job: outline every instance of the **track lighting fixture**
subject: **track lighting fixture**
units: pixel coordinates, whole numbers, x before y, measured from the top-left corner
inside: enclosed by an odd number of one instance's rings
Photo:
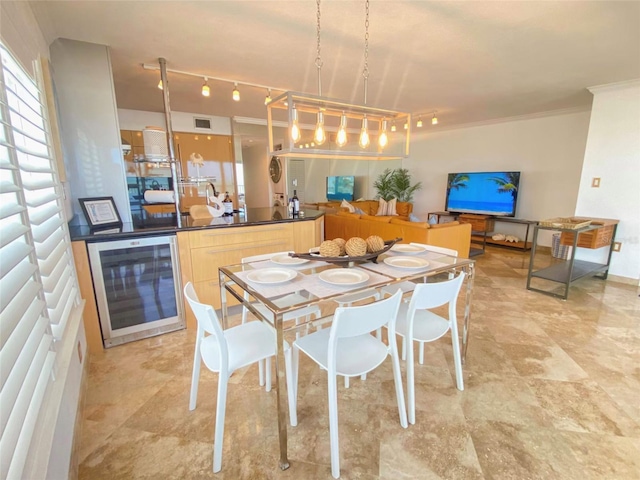
[[[208,85],[207,81],[207,77],[204,77],[204,84],[203,84],[201,92],[203,96],[208,97],[210,96],[210,88]]]
[[[240,93],[237,87],[237,83],[234,82],[234,88],[232,93],[232,97],[235,102],[240,101]]]
[[[163,90],[163,84],[162,80],[160,80],[157,86],[158,89]]]
[[[435,114],[438,112],[436,111],[433,112],[432,125],[437,125],[438,123],[438,119]]]
[[[265,105],[267,105],[272,101],[271,94],[271,89],[268,89],[268,92],[265,98],[265,102],[264,100]]]
[[[416,124],[416,127],[420,128],[423,127],[423,123],[421,119],[421,117],[420,115]]]

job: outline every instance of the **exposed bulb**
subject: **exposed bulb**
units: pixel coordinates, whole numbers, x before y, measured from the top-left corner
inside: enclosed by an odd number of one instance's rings
[[[205,80],[204,83],[202,87],[202,91],[201,92],[203,96],[208,97],[210,96],[210,88],[207,83],[207,79],[205,76]]]
[[[432,125],[436,125],[438,124],[438,120],[434,113],[432,120]]]
[[[386,120],[382,120],[381,127],[381,132],[379,136],[378,142],[380,147],[383,148],[387,146],[388,142],[388,138],[386,130],[387,130],[387,122]]]
[[[292,109],[292,118],[291,137],[293,141],[294,142],[298,142],[300,140],[301,134],[298,124],[298,115],[297,110],[294,106]]]
[[[235,102],[236,100],[236,102],[240,100],[240,93],[237,87],[237,83],[234,84],[234,89],[232,93],[232,97]]]
[[[157,86],[158,89],[163,90],[163,84],[162,80],[160,80]]]
[[[345,114],[343,113],[341,117],[340,126],[338,132],[337,131],[336,144],[340,147],[342,147],[346,145],[347,141],[347,135],[346,128],[347,118]]]
[[[326,135],[324,127],[324,115],[322,112],[318,112],[317,119],[317,123],[316,128],[314,134],[315,143],[318,145],[322,145],[326,139]]]
[[[360,147],[364,149],[368,147],[370,143],[370,140],[369,135],[367,129],[368,124],[368,120],[365,116],[363,119],[361,133],[360,132],[359,143]]]

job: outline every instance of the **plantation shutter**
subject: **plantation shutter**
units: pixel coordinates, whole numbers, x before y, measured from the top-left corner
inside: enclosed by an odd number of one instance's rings
[[[1,67],[0,76],[0,358],[0,478],[12,479],[21,477],[40,410],[48,387],[52,381],[55,361],[55,340],[61,340],[72,308],[80,302],[61,195],[62,190],[52,156],[43,100],[35,82],[13,58],[4,45],[0,44]]]

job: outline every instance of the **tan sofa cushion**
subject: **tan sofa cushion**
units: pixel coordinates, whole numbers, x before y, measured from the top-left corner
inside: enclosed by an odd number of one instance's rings
[[[359,217],[365,220],[378,222],[383,223],[389,223],[392,219],[394,217],[386,216],[367,215],[363,215]]]
[[[360,219],[361,217],[361,215],[356,213],[351,213],[347,211],[342,210],[335,213],[340,216],[345,216],[350,217],[356,219]]]
[[[391,224],[402,225],[410,227],[422,228],[427,229],[429,228],[429,224],[426,222],[412,222],[396,218],[392,218],[390,221]]]
[[[450,222],[439,224],[435,224],[430,227],[433,229],[442,228],[446,228],[451,226],[458,225],[461,223],[457,221],[452,221],[454,222]]]

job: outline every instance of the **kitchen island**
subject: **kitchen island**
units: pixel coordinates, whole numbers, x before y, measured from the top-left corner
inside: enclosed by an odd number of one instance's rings
[[[302,215],[290,217],[286,207],[250,208],[243,214],[204,220],[195,220],[187,216],[182,216],[182,226],[178,228],[175,214],[148,215],[136,224],[125,224],[116,229],[91,230],[86,226],[70,226],[73,252],[82,296],[87,302],[84,314],[84,323],[89,347],[94,353],[103,350],[103,340],[87,246],[92,243],[128,240],[135,241],[154,237],[175,235],[177,240],[178,258],[174,270],[181,280],[181,286],[192,281],[200,299],[216,308],[220,307],[219,267],[240,262],[242,258],[253,255],[284,251],[305,252],[321,243],[324,231],[323,212],[307,209],[302,210]],[[184,304],[180,290],[179,301],[181,305],[187,328],[196,328],[196,322],[191,310]]]

